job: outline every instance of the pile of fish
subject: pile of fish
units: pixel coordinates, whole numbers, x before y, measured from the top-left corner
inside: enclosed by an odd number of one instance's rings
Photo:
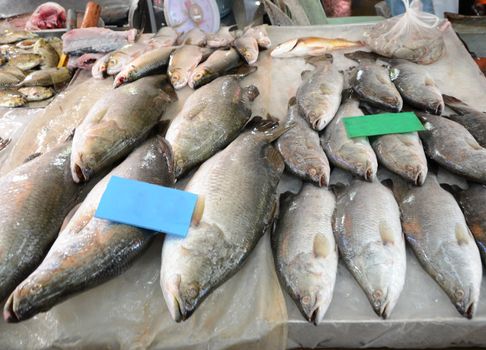
[[[360,51],[346,55],[356,64],[349,72],[339,72],[330,55],[318,55],[308,61],[314,69],[303,72],[301,84],[288,105],[287,122],[252,116],[252,104],[259,95],[258,87],[242,83],[247,72],[227,72],[242,61],[235,48],[249,41],[264,46],[264,27],[249,27],[235,39],[227,27],[212,36],[195,29],[179,38],[173,28],[165,28],[145,43],[136,42],[101,57],[92,68],[95,79],[114,76],[115,85],[92,105],[76,108],[86,112],[70,139],[46,152],[30,156],[26,162],[0,177],[0,196],[5,197],[0,208],[0,299],[5,300],[4,317],[8,322],[21,322],[49,309],[72,296],[114,278],[135,261],[152,242],[153,232],[97,218],[93,215],[111,176],[120,176],[169,187],[198,166],[184,189],[197,195],[205,202],[201,219],[192,222],[186,237],[166,236],[162,250],[160,285],[169,311],[176,323],[188,319],[214,290],[237,273],[265,233],[270,233],[277,276],[306,319],[316,324],[322,321],[332,300],[339,256],[362,288],[376,314],[388,319],[397,303],[405,283],[407,242],[424,268],[441,287],[462,315],[472,319],[478,304],[482,274],[481,256],[486,260],[486,148],[486,113],[479,112],[454,97],[443,95],[430,75],[421,66],[407,61],[386,59]],[[381,111],[396,112],[413,109],[426,126],[424,132],[353,138],[349,138],[342,119]],[[174,90],[187,85],[198,88],[188,97],[164,134],[160,121],[169,105],[178,99]],[[285,170],[304,181],[300,192],[278,195],[277,188]],[[445,186],[440,174],[446,170],[469,181],[466,187]]]
[[[62,44],[60,39],[54,37],[46,39],[39,37],[30,31],[4,29],[0,34],[0,107],[20,107],[29,102],[40,101],[54,96],[55,90],[71,79],[71,72],[66,68],[56,68],[62,52]]]
[[[258,61],[259,49],[266,49],[270,47],[271,43],[264,26],[249,27],[242,31],[231,31],[231,27],[223,27],[216,33],[205,33],[200,28],[195,28],[181,35],[170,27],[164,27],[146,42],[139,41],[122,47],[105,55],[97,60],[92,69],[92,75],[97,79],[102,79],[108,76],[115,76],[114,88],[132,82],[142,77],[166,71],[175,90],[180,89],[187,85],[194,89],[210,82],[220,76],[234,72],[245,63],[252,66]],[[91,51],[101,52],[94,47]],[[112,44],[116,46],[116,41]]]

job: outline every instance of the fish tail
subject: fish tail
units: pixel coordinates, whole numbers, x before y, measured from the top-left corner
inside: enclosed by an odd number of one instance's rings
[[[254,117],[247,125],[253,133],[260,133],[270,143],[274,141],[289,130],[294,126],[294,122],[289,122],[283,125],[280,125],[279,120],[275,118],[270,115],[267,115],[266,119],[258,116]]]
[[[444,103],[448,105],[456,105],[460,104],[461,105],[465,105],[464,102],[457,98],[449,95],[444,94],[442,95],[443,97]]]

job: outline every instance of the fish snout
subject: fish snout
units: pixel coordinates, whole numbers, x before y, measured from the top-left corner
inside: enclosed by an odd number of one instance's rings
[[[374,290],[371,296],[370,300],[373,308],[376,314],[386,320],[390,315],[394,307],[394,302],[393,304],[388,292],[378,288]]]
[[[468,319],[472,319],[475,313],[477,306],[477,297],[473,294],[473,289],[472,287],[465,291],[460,288],[455,291],[453,297],[453,301],[459,313],[463,316]]]
[[[73,178],[73,181],[77,183],[81,183],[86,182],[93,176],[94,172],[94,170],[89,167],[85,166],[83,166],[81,162],[74,162],[72,165],[71,173]]]
[[[329,177],[328,170],[323,166],[318,166],[316,167],[311,167],[307,169],[307,173],[308,173],[311,180],[319,185],[319,187],[327,186],[329,182]]]
[[[300,304],[301,310],[307,320],[317,326],[322,320],[327,310],[328,306],[322,305],[322,297],[319,292],[315,293],[309,292],[305,292],[300,298]]]
[[[32,317],[37,313],[34,306],[37,299],[41,298],[44,290],[42,284],[30,281],[25,282],[14,290],[7,300],[4,306],[3,316],[5,321],[11,323],[17,323]]]

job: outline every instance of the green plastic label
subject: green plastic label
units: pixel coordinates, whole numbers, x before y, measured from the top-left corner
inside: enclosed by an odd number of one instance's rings
[[[405,133],[425,130],[422,124],[414,112],[403,112],[401,113],[389,113],[370,115],[359,117],[353,117],[343,118],[343,120],[347,133],[350,138],[391,134]]]

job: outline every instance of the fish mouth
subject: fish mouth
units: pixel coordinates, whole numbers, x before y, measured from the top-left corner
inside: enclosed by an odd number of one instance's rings
[[[3,317],[6,322],[11,323],[18,323],[22,320],[18,316],[13,309],[13,303],[14,305],[13,298],[13,294],[11,294],[7,300],[4,307],[3,313]]]
[[[424,183],[426,179],[426,173],[423,172],[425,171],[419,171],[416,176],[414,183],[417,186],[422,186]]]
[[[80,165],[76,163],[74,165],[72,173],[74,182],[79,183],[85,182],[89,180],[92,173],[91,169],[87,169],[87,168],[83,170]]]
[[[393,306],[389,297],[388,291],[384,292],[380,289],[376,289],[373,293],[370,300],[374,310],[377,315],[384,319],[388,319],[393,309]]]
[[[462,316],[468,319],[472,319],[475,313],[476,308],[477,304],[476,300],[471,300],[472,298],[472,291],[473,290],[469,289],[467,296],[461,301],[456,302],[455,304],[458,311]]]

